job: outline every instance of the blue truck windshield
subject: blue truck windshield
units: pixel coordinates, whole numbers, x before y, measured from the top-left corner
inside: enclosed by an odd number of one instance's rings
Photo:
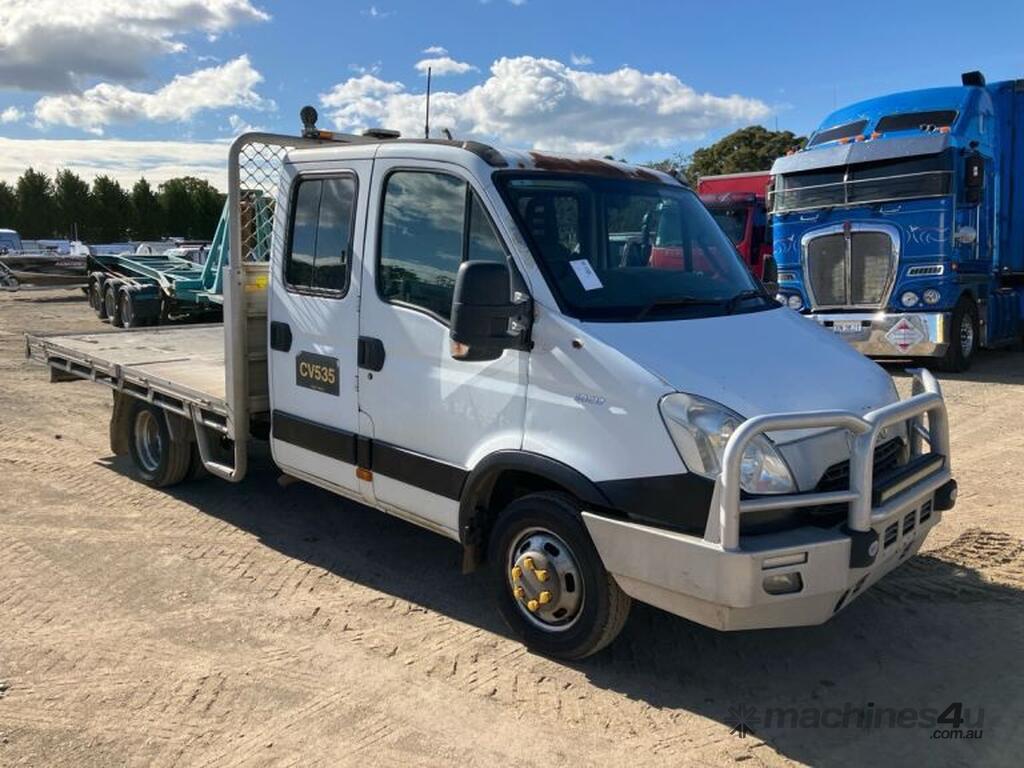
[[[622,321],[717,315],[776,306],[742,263],[734,247],[693,192],[682,187],[624,179],[546,173],[525,175],[502,173],[495,179],[565,312],[580,319]]]
[[[950,151],[937,154],[846,166],[838,166],[780,175],[776,181],[772,206],[773,213],[870,204],[906,199],[944,196],[952,193],[953,159]]]

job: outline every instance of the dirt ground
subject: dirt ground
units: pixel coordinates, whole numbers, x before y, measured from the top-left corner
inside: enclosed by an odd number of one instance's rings
[[[0,766],[419,765],[525,766],[746,764],[753,765],[1019,765],[1024,744],[1024,526],[1024,352],[984,353],[970,374],[944,377],[961,499],[925,545],[927,551],[888,577],[824,627],[722,634],[638,605],[621,637],[610,648],[586,662],[568,666],[532,655],[506,635],[479,576],[460,576],[457,545],[402,522],[300,483],[283,489],[265,452],[239,488],[209,479],[161,493],[132,481],[125,461],[111,457],[106,435],[112,395],[88,381],[48,385],[45,369],[24,359],[23,330],[86,330],[101,327],[79,295],[70,291],[0,293]],[[941,712],[956,702],[981,739],[933,739],[933,729],[892,724],[903,709]],[[754,730],[743,739],[734,731],[739,719]]]

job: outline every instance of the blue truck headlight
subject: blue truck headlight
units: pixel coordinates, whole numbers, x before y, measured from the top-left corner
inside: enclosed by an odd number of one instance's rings
[[[688,470],[710,479],[716,479],[721,472],[722,458],[727,442],[737,427],[744,421],[742,417],[719,403],[688,394],[675,393],[665,396],[660,403],[661,414],[674,444]],[[750,441],[741,459],[741,488],[751,494],[780,494],[796,492],[796,486],[788,466],[771,442],[762,434]]]
[[[791,309],[795,310],[799,310],[803,308],[803,300],[801,296],[796,294],[790,294],[787,299],[787,306]]]
[[[919,302],[919,298],[918,294],[912,291],[906,291],[901,296],[901,302],[904,307],[911,307],[917,305]]]
[[[941,295],[939,291],[935,289],[928,289],[923,292],[923,299],[926,304],[933,305],[940,301]]]

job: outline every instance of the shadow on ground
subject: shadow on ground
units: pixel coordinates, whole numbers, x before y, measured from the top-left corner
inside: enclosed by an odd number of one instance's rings
[[[905,764],[925,756],[929,765],[1013,764],[1024,743],[1015,719],[1024,709],[1024,592],[986,580],[979,572],[958,564],[953,560],[921,555],[893,573],[824,626],[722,634],[643,605],[635,605],[625,631],[609,649],[574,666],[596,687],[664,710],[696,713],[765,741],[787,758],[812,765]],[[347,579],[498,634],[509,634],[492,607],[485,574],[459,575],[460,548],[454,543],[392,517],[300,482],[283,489],[264,446],[257,446],[246,481],[234,488],[210,478],[169,490],[182,501],[257,536],[263,545]],[[959,701],[968,717],[961,730],[976,724],[983,708],[982,739],[934,739],[935,726],[922,726]],[[128,462],[118,457],[106,465],[115,472],[129,473]],[[688,739],[682,726],[679,734],[664,733],[666,740]]]

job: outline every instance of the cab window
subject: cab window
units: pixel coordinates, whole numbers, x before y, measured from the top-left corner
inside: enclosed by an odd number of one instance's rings
[[[421,309],[445,322],[450,318],[456,276],[461,261],[468,260],[506,261],[507,252],[480,200],[464,180],[446,173],[415,171],[395,171],[386,180],[383,202],[378,269],[378,292],[384,300]]]
[[[352,175],[334,178],[300,180],[295,190],[288,252],[285,259],[285,282],[291,289],[343,296],[348,284],[352,236],[356,197],[356,181]]]

